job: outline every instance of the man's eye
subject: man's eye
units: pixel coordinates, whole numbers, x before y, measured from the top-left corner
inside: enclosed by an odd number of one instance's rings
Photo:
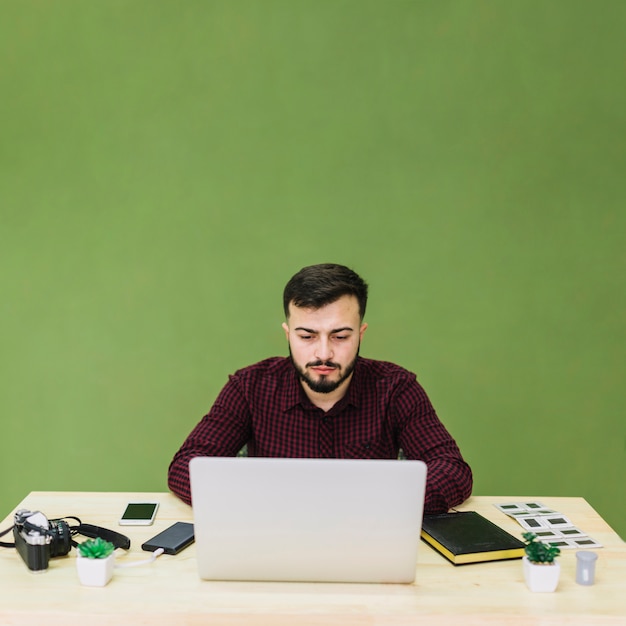
[[[349,337],[341,335],[337,335],[336,334],[335,339],[340,340],[345,340]]]
[[[310,335],[299,335],[300,339],[304,340],[308,340],[312,338],[312,336]]]

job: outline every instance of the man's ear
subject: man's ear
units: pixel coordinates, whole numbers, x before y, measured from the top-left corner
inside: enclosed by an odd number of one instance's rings
[[[289,328],[287,324],[283,322],[282,327],[284,329],[287,341],[288,339],[289,341]]]
[[[359,333],[359,337],[361,341],[368,326],[368,324],[367,323],[363,323],[360,328]]]

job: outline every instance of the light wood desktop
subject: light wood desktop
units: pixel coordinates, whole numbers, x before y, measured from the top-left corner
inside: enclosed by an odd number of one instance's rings
[[[162,555],[151,564],[115,570],[114,579],[104,588],[81,587],[75,569],[75,549],[66,557],[51,558],[48,570],[37,574],[30,572],[15,549],[0,548],[0,625],[140,624],[159,625],[207,624],[288,626],[329,625],[355,626],[372,625],[452,624],[477,625],[601,625],[626,623],[626,545],[583,498],[507,496],[499,497],[472,497],[458,510],[475,510],[518,537],[522,527],[493,507],[494,503],[537,500],[569,517],[578,526],[605,546],[598,551],[595,585],[586,587],[575,584],[575,550],[564,550],[560,558],[562,573],[556,593],[532,593],[524,586],[521,560],[476,564],[454,567],[422,541],[414,585],[388,584],[209,582],[198,579],[194,544],[175,556]],[[144,560],[149,554],[141,550],[142,543],[176,521],[192,521],[192,509],[169,493],[122,493],[32,492],[16,507],[42,511],[49,518],[76,515],[85,522],[117,530],[132,538],[131,551],[118,551],[117,563]],[[119,527],[117,521],[127,500],[158,500],[161,505],[153,527]],[[13,511],[0,525],[0,531],[12,525]]]

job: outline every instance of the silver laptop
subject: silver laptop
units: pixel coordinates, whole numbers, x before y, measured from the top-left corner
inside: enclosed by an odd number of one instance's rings
[[[426,482],[426,466],[422,461],[196,457],[189,462],[198,571],[202,579],[216,580],[409,583],[414,581]]]

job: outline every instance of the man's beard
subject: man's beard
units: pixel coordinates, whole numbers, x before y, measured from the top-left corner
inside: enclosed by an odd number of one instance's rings
[[[293,366],[301,380],[306,383],[313,392],[325,394],[333,392],[353,373],[359,353],[358,348],[354,359],[345,369],[345,370],[336,381],[329,380],[326,375],[321,375],[319,380],[314,380],[307,374],[306,369],[301,369],[294,360],[289,346],[289,353]],[[315,367],[322,366],[335,368],[341,372],[341,366],[331,361],[319,361],[307,363],[306,367]]]

